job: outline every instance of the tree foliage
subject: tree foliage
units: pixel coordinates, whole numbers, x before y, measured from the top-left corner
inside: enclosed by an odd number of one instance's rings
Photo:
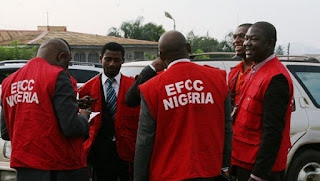
[[[119,28],[112,27],[108,31],[108,36],[112,36],[128,38],[134,39],[154,41],[158,41],[160,37],[165,31],[161,25],[157,25],[153,23],[148,23],[143,25],[143,17],[139,17],[135,20],[127,21],[123,22]],[[206,36],[201,36],[195,35],[194,31],[190,31],[186,37],[188,42],[190,42],[192,50],[192,53],[211,52],[234,52],[232,43],[233,39],[233,33],[231,32],[227,34],[223,40],[219,42],[218,40],[208,35],[208,32]],[[210,55],[210,57],[216,57],[214,56]]]
[[[0,46],[0,61],[5,60],[20,60],[18,59],[25,60],[29,60],[30,58],[35,57],[37,48],[36,47],[32,47],[24,46],[19,45],[18,41],[13,41],[10,46]]]
[[[207,55],[200,55],[195,57],[199,58],[197,59],[206,59],[211,58]],[[197,50],[192,53],[195,54],[200,54],[205,52],[201,49],[197,49]]]
[[[157,41],[160,37],[165,31],[162,25],[157,25],[153,23],[148,23],[144,25],[142,24],[143,20],[143,16],[136,19],[137,20],[126,21],[122,23],[119,29],[113,27],[108,30],[108,36],[114,36],[121,37],[122,34],[124,38],[137,39],[142,40]]]
[[[208,52],[233,52],[232,41],[232,39],[228,38],[231,36],[232,38],[232,33],[230,33],[224,38],[226,39],[220,42],[216,39],[212,37],[210,37],[207,33],[207,36],[199,36],[195,35],[193,31],[190,31],[187,36],[187,40],[190,42],[192,50],[192,53]],[[213,57],[215,56],[211,56],[209,57]]]
[[[284,55],[284,47],[280,45],[278,45],[275,50],[275,53],[278,55]]]
[[[199,49],[200,49],[204,52],[211,52],[218,51],[217,48],[217,47],[219,43],[217,39],[207,36],[199,36],[195,35],[193,31],[190,31],[187,36],[187,40],[190,42],[192,49],[192,53]]]
[[[117,28],[113,27],[109,29],[108,32],[109,32],[108,35],[109,36],[121,37],[121,33],[120,32]]]

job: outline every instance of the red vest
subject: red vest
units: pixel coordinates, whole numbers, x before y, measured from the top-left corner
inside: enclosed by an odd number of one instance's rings
[[[59,67],[51,65],[45,60],[40,58],[36,58],[30,60],[27,64],[4,80],[2,86],[2,102],[5,119],[12,145],[11,166],[15,168],[20,167],[24,167],[45,170],[64,170],[77,169],[86,167],[86,161],[83,149],[83,138],[69,138],[63,135],[62,131],[59,126],[54,110],[52,101],[54,96],[56,82],[58,75],[63,69]]]
[[[139,116],[140,107],[133,108],[129,107],[125,104],[125,96],[128,90],[134,83],[134,78],[122,75],[120,85],[119,91],[117,99],[117,108],[114,123],[115,127],[115,131],[117,150],[119,155],[121,159],[131,162],[133,162],[135,149],[135,145],[136,141]],[[102,101],[104,101],[102,98],[103,96],[101,92],[101,74],[100,74],[87,82],[80,90],[79,93],[80,97],[88,95],[95,99],[92,105],[91,110],[95,112],[102,112]],[[89,137],[86,141],[84,145],[85,151],[88,156],[91,146],[95,139],[102,124],[102,116],[103,115],[99,114],[89,123],[90,127],[89,133]]]
[[[233,91],[234,90],[236,85],[237,77],[240,71],[239,68],[242,68],[241,63],[243,66],[243,62],[242,61],[234,67],[232,67],[228,75],[228,83],[229,91]]]
[[[147,103],[149,109],[157,124],[155,140],[150,165],[150,180],[168,180],[181,180],[200,177],[211,177],[219,175],[221,172],[224,142],[225,116],[224,102],[227,95],[226,72],[218,69],[201,66],[193,63],[185,62],[181,62],[175,64],[166,71],[141,85],[139,87]]]
[[[241,92],[243,90],[243,86],[247,80],[250,72],[251,68],[249,68],[245,71],[243,71],[243,64],[244,66],[243,60],[230,70],[228,77],[228,85],[231,97],[231,102],[233,106],[237,104],[240,98]]]
[[[277,157],[273,166],[272,171],[281,171],[286,168],[287,154],[291,144],[289,135],[292,106],[291,102],[293,94],[293,88],[292,81],[288,72],[286,69],[278,59],[279,58],[274,58],[261,67],[254,75],[250,81],[249,81],[242,98],[239,105],[237,114],[233,126],[232,159],[232,164],[240,166],[250,170],[252,170],[260,147],[263,130],[262,125],[264,96],[272,77],[279,74],[283,74],[287,78],[289,85],[290,100],[289,103],[285,118],[285,127],[282,134],[282,142]]]

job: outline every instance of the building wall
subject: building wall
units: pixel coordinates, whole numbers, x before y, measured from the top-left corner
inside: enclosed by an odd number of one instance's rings
[[[140,60],[148,60],[153,59],[158,56],[157,55],[157,51],[158,53],[157,47],[147,48],[124,47],[125,49],[125,62],[128,62]],[[73,61],[84,62],[88,62],[99,63],[99,55],[100,57],[102,47],[99,47],[95,48],[72,48],[72,59]]]

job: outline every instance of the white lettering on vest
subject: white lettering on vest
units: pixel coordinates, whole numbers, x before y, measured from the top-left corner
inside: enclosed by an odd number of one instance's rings
[[[175,82],[177,83],[165,85],[165,89],[168,97],[169,98],[163,99],[163,103],[165,110],[167,110],[175,108],[180,106],[184,106],[188,104],[214,104],[214,102],[213,97],[211,92],[203,92],[204,88],[204,84],[202,80],[198,80],[192,81],[188,79],[184,81]],[[188,92],[182,93],[184,89]]]
[[[39,100],[36,92],[32,92],[32,91],[34,87],[32,86],[36,83],[35,82],[32,78],[31,80],[24,80],[12,83],[11,86],[11,95],[7,97],[6,98],[7,104],[11,107],[12,107],[18,103],[34,103],[39,104]]]

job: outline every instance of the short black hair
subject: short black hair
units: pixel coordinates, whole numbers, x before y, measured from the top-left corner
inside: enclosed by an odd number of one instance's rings
[[[123,58],[125,53],[123,46],[115,42],[110,42],[106,44],[105,44],[101,51],[101,56],[103,56],[106,51],[106,50],[115,51],[120,51],[122,55]]]
[[[249,28],[254,24],[248,23],[244,23],[242,24],[241,24],[237,27],[244,27]]]
[[[261,22],[257,22],[252,25],[252,26],[257,27],[263,30],[264,36],[265,36],[267,40],[274,40],[276,43],[277,39],[277,34],[276,29],[271,23],[262,21]]]

